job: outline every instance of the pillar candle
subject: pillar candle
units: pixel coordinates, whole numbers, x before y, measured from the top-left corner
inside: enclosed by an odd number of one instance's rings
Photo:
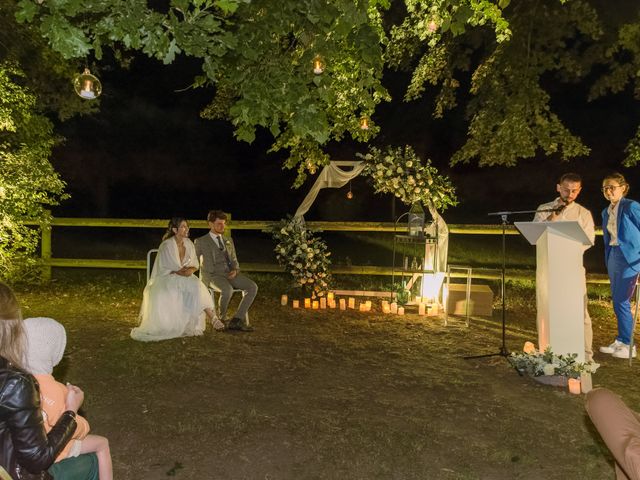
[[[427,314],[431,316],[436,315],[438,315],[439,309],[438,304],[435,304],[435,303],[428,306]]]
[[[398,307],[397,310],[398,315],[404,315],[405,311],[404,307]]]
[[[299,300],[293,300],[292,303],[293,308],[295,309],[299,308]]]
[[[419,296],[416,296],[415,298],[415,302],[418,304],[422,303],[423,301],[423,297]]]
[[[391,312],[389,303],[387,301],[383,301],[381,306],[382,310],[383,313],[388,314]]]
[[[316,300],[315,299],[312,303],[312,309],[318,309],[319,307],[319,302]]]
[[[367,311],[371,311],[372,303],[371,301],[366,301],[366,303],[365,303]]]
[[[329,308],[335,309],[336,307],[336,303],[335,299],[330,299],[332,300],[328,300],[328,304]]]
[[[320,300],[320,308],[322,309],[326,309],[327,307],[327,301],[325,297],[321,297]]]
[[[328,292],[327,295],[327,300],[334,300],[334,293],[332,292]]]
[[[395,314],[398,312],[398,306],[396,302],[392,302],[390,305],[390,313]]]
[[[348,307],[351,309],[355,309],[355,299],[354,297],[350,297],[348,300]]]
[[[281,304],[282,306],[286,306],[288,302],[288,296],[285,294],[284,293],[281,297]]]
[[[426,307],[424,303],[419,303],[418,306],[418,314],[422,316],[424,316],[426,313]]]
[[[344,299],[339,299],[340,310],[346,310],[346,300]]]
[[[570,393],[575,394],[580,394],[581,392],[581,383],[579,379],[571,378],[569,378],[568,383],[568,385]]]
[[[311,299],[309,298],[305,298],[304,301],[304,307],[307,308],[311,308]]]
[[[366,304],[364,303],[360,303],[359,306],[359,311],[361,312],[365,312],[367,311],[366,306]]]
[[[536,352],[535,346],[532,342],[528,341],[526,341],[523,348],[523,352],[529,354],[535,354]]]

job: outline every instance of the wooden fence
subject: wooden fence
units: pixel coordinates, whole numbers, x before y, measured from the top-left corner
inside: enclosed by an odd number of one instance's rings
[[[102,228],[137,228],[166,229],[166,220],[153,219],[77,218],[53,218],[49,228],[41,228],[41,257],[43,265],[43,280],[50,280],[52,267],[126,269],[146,269],[146,262],[144,258],[137,260],[68,258],[55,258],[52,253],[52,239],[53,229],[57,227]],[[305,222],[310,229],[322,231],[351,232],[395,232],[404,227],[390,222]],[[392,267],[363,265],[332,265],[331,272],[335,274],[378,275],[392,275]],[[502,235],[502,225],[478,225],[448,224],[449,232],[453,235]],[[246,230],[267,231],[280,223],[276,221],[253,221],[231,220],[226,227],[231,230]],[[282,272],[282,268],[277,264],[269,263],[243,263],[243,269],[247,271],[260,272]],[[489,279],[494,280],[500,278],[500,272],[495,269],[474,269],[473,278],[478,279]],[[533,272],[509,271],[508,279],[533,279]],[[589,283],[607,283],[608,279],[603,275],[592,274],[588,276]],[[202,220],[189,220],[190,228],[208,229],[207,222]],[[516,228],[510,225],[506,227],[506,235],[518,235]]]

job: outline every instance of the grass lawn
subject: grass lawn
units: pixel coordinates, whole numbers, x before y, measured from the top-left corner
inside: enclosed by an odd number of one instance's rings
[[[67,326],[68,344],[65,359],[56,372],[58,379],[80,385],[86,392],[85,409],[94,433],[110,438],[116,478],[141,480],[165,478],[200,479],[597,479],[614,478],[612,460],[584,412],[582,397],[520,377],[503,357],[464,360],[463,355],[496,352],[500,345],[499,298],[492,318],[472,319],[469,329],[458,319],[445,328],[441,318],[383,316],[376,304],[372,313],[296,310],[278,305],[287,281],[276,275],[255,276],[261,290],[251,313],[254,333],[216,333],[209,328],[203,336],[147,344],[131,341],[129,331],[136,323],[143,285],[135,272],[68,274],[49,285],[17,289],[26,316],[51,316]],[[519,350],[526,339],[535,341],[535,294],[531,286],[511,284],[508,290],[508,349]],[[601,368],[594,377],[594,383],[616,390],[631,406],[640,407],[640,382],[636,382],[640,361],[629,367],[626,362],[596,353]],[[594,324],[594,345],[609,343],[615,334],[615,323],[607,298],[594,298],[590,306]]]

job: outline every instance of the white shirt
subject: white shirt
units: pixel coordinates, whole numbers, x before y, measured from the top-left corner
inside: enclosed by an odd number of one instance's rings
[[[609,246],[618,246],[619,244],[617,238],[617,219],[618,209],[620,202],[618,201],[617,203],[608,207],[608,221],[606,227],[610,235]]]
[[[214,241],[214,242],[218,247],[221,245],[223,245],[223,250],[225,249],[224,247],[225,241],[223,236],[218,234],[215,234],[211,232],[209,232],[210,235]]]
[[[591,212],[576,202],[572,202],[561,211],[556,221],[577,221],[583,229],[591,243],[590,247],[585,245],[584,250],[589,248],[595,243],[595,226]],[[537,210],[548,210],[556,208],[561,205],[559,197],[552,202],[543,204],[537,207]],[[545,222],[552,212],[537,212],[533,220],[535,222]]]

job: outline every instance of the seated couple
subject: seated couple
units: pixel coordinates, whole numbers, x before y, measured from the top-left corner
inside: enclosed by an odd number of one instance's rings
[[[145,288],[139,317],[140,325],[132,330],[131,338],[142,341],[154,341],[180,337],[201,335],[205,329],[205,319],[210,320],[216,330],[252,331],[247,321],[248,311],[257,294],[257,284],[240,272],[233,240],[222,236],[226,226],[227,215],[218,209],[208,213],[209,232],[196,240],[195,245],[189,238],[189,227],[186,219],[177,216],[171,219],[155,260],[151,275]],[[212,296],[207,287],[220,291],[219,312],[221,319],[225,319],[234,288],[246,292],[234,317],[226,324],[216,318]],[[201,269],[202,281],[193,274],[199,269]]]

